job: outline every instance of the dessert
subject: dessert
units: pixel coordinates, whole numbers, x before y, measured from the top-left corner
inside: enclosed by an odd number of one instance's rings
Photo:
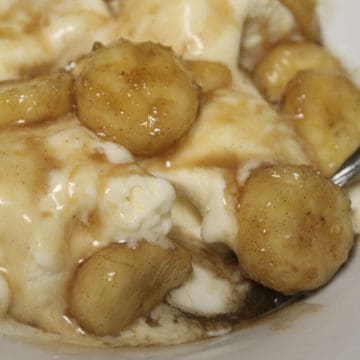
[[[230,332],[233,324],[272,309],[289,295],[310,291],[326,284],[347,260],[354,241],[350,202],[345,192],[326,179],[358,145],[357,104],[360,91],[348,78],[340,62],[314,41],[319,39],[314,2],[271,1],[151,0],[99,1],[35,1],[22,7],[16,0],[2,4],[0,26],[4,34],[0,46],[5,55],[0,61],[0,111],[0,158],[2,173],[0,180],[0,300],[2,332],[48,337],[83,345],[109,346],[175,344]],[[335,105],[331,92],[324,86],[318,95],[318,83],[342,85],[344,98]]]

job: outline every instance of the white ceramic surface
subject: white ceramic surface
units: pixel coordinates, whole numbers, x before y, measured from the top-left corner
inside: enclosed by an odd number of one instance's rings
[[[355,0],[320,0],[319,4],[319,16],[323,26],[323,37],[325,45],[342,60],[345,66],[349,69],[358,85],[360,86],[360,43],[357,37],[360,29],[360,25],[358,17],[360,13],[360,2]]]
[[[154,348],[139,350],[109,350],[81,349],[54,344],[48,345],[30,344],[17,339],[0,338],[0,359],[24,360],[29,358],[38,360],[51,359],[124,359],[155,359],[159,360],[172,359],[215,360],[223,359],[232,360],[238,359],[255,360],[264,359],[268,360],[289,359],[293,360],[316,359],[335,360],[339,359],[354,360],[360,358],[360,341],[359,337],[360,317],[360,252],[355,250],[353,256],[345,268],[339,273],[331,284],[312,296],[257,323],[226,336],[198,343],[170,348]],[[324,25],[326,42],[333,51],[348,58],[348,65],[352,68],[360,67],[360,43],[357,38],[356,28],[360,31],[358,16],[360,12],[360,2],[356,0],[324,0],[321,9],[321,19]]]

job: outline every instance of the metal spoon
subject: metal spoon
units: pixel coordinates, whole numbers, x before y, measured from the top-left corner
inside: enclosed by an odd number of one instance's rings
[[[341,166],[330,179],[332,182],[340,187],[342,187],[348,184],[354,177],[360,173],[360,147],[358,147],[356,151],[351,155],[345,161]]]

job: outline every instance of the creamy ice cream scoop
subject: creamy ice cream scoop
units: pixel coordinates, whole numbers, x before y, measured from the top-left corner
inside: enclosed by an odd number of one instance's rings
[[[142,239],[165,248],[170,244],[166,238],[171,226],[170,212],[175,194],[171,185],[166,181],[147,174],[135,164],[130,153],[123,147],[100,140],[79,124],[72,114],[57,123],[31,128],[2,130],[1,135],[1,149],[0,212],[2,220],[0,226],[1,241],[0,248],[2,269],[9,285],[11,302],[9,313],[18,320],[27,323],[34,323],[45,329],[59,332],[62,327],[66,327],[62,317],[67,311],[67,288],[76,267],[98,250],[114,242],[122,242],[134,247]],[[2,293],[2,303],[6,303],[7,293],[5,289]]]

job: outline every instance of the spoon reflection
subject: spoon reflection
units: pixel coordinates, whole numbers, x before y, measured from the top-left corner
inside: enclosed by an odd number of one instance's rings
[[[342,187],[346,185],[354,178],[360,173],[360,147],[358,147],[356,151],[351,155],[350,155],[336,172],[330,179],[332,182],[340,187]]]

